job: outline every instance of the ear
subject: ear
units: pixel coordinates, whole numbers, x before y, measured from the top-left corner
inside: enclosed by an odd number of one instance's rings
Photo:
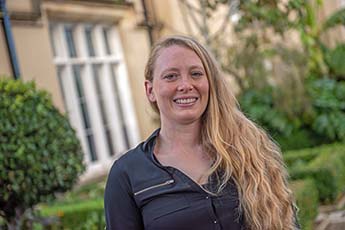
[[[145,80],[145,87],[146,95],[149,101],[152,102],[156,102],[156,100],[153,90],[153,85],[151,81],[147,80]]]

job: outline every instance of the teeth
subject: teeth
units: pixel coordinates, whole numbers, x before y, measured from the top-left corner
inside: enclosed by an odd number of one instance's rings
[[[198,99],[194,98],[188,98],[186,99],[178,99],[177,98],[176,103],[181,104],[188,104],[196,101]]]

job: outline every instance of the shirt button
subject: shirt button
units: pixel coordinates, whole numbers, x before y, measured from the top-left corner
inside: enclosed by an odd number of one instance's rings
[[[217,220],[214,220],[214,224],[217,224]]]
[[[209,199],[209,196],[204,197],[207,199]]]

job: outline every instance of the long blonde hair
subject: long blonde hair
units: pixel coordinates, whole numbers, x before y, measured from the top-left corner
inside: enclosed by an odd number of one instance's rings
[[[245,221],[245,228],[254,230],[279,229],[295,229],[292,192],[287,185],[287,174],[279,148],[263,130],[245,116],[240,110],[236,99],[221,73],[216,61],[206,48],[192,38],[183,36],[171,36],[160,41],[152,49],[145,71],[146,80],[152,81],[155,62],[161,49],[174,45],[179,45],[193,50],[200,58],[204,66],[209,83],[209,103],[202,117],[201,132],[201,141],[204,148],[210,155],[214,161],[208,175],[220,170],[223,172],[218,186],[219,193],[231,179],[235,182],[239,193],[240,209]],[[156,104],[152,104],[155,111],[160,112]]]

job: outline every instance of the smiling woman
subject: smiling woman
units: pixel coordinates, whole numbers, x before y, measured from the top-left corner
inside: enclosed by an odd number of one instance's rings
[[[146,94],[151,103],[156,103],[158,108],[159,108],[161,121],[164,125],[169,127],[177,125],[181,122],[185,124],[194,122],[200,119],[207,106],[209,91],[209,85],[205,70],[201,61],[195,52],[188,48],[183,47],[176,45],[165,48],[159,52],[159,57],[155,64],[156,67],[153,73],[153,79],[145,81]]]
[[[145,70],[145,86],[147,98],[161,119],[160,129],[156,130],[149,138],[115,162],[109,174],[105,194],[105,208],[107,229],[131,229],[135,230],[152,229],[196,229],[200,230],[219,229],[252,229],[256,230],[289,229],[298,228],[295,218],[293,198],[287,183],[287,176],[279,149],[265,132],[244,116],[237,106],[237,102],[211,54],[199,43],[192,38],[181,36],[172,36],[158,42],[153,48]]]

